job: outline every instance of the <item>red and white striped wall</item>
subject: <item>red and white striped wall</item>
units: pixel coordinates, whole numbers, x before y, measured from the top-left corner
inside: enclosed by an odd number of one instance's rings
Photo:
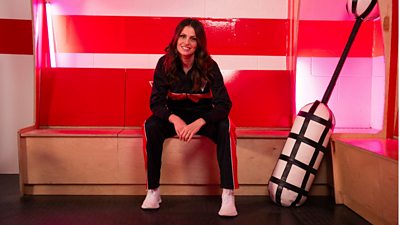
[[[202,21],[206,29],[209,51],[220,66],[234,103],[231,115],[237,126],[252,126],[282,128],[290,128],[294,107],[294,96],[293,91],[294,79],[290,80],[290,73],[287,63],[288,52],[290,37],[288,13],[289,1],[275,0],[261,1],[257,0],[243,1],[215,1],[207,0],[192,2],[181,0],[170,1],[163,3],[159,1],[135,1],[121,0],[112,2],[103,0],[85,2],[60,0],[53,0],[50,7],[54,36],[54,47],[56,54],[55,66],[65,68],[103,68],[126,69],[141,76],[153,70],[159,57],[164,53],[164,49],[172,37],[175,27],[183,17],[196,17]],[[134,122],[126,120],[125,125],[141,125]],[[40,121],[48,121],[45,125],[51,125],[48,117]],[[136,106],[137,110],[148,107],[140,105]],[[283,92],[275,98],[273,92]],[[64,121],[54,121],[53,124],[62,124]],[[140,117],[134,120],[137,121],[145,119]],[[127,103],[126,108],[131,107]]]
[[[57,67],[100,68],[129,68],[152,69],[171,38],[174,28],[182,17],[199,17],[205,24],[208,36],[210,52],[219,64],[226,78],[245,70],[256,71],[266,71],[287,70],[288,34],[287,34],[289,3],[281,0],[219,1],[207,0],[192,2],[177,0],[160,3],[156,0],[144,1],[135,1],[121,0],[112,2],[105,0],[90,1],[83,3],[79,1],[53,0],[51,6],[55,40],[56,61]],[[296,101],[297,109],[310,102],[321,98],[332,75],[354,23],[354,18],[346,12],[346,0],[333,1],[327,0],[303,0],[300,4],[297,71],[296,78]],[[335,114],[338,128],[380,129],[382,125],[384,94],[384,74],[383,47],[379,20],[364,22],[353,45],[329,104]]]
[[[286,70],[286,31],[288,12],[288,1],[276,0],[261,1],[257,0],[243,1],[214,1],[210,0],[196,1],[189,1],[179,0],[163,2],[154,0],[146,1],[134,1],[122,0],[114,2],[103,0],[90,2],[83,4],[78,1],[55,0],[52,1],[57,57],[57,65],[61,67],[129,68],[144,68],[153,69],[157,60],[172,37],[175,26],[183,17],[193,17],[202,18],[207,30],[209,48],[212,55],[218,62],[222,70]]]
[[[18,162],[17,133],[18,129],[34,124],[34,63],[32,41],[31,0],[2,0],[0,3],[0,98],[0,173],[18,173]]]

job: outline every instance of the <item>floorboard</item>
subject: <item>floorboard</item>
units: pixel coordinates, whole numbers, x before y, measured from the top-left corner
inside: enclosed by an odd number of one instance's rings
[[[236,196],[236,202],[239,215],[234,218],[222,218],[217,215],[221,198],[217,196],[162,196],[163,202],[159,210],[151,211],[145,211],[139,208],[145,196],[27,196],[21,197],[18,190],[18,175],[0,175],[0,224],[25,225],[123,225],[135,224],[140,225],[170,225],[222,225],[226,224],[233,225],[257,225],[261,224],[290,225],[363,225],[369,223],[344,205],[334,205],[333,198],[311,196],[303,206],[295,208],[286,208],[275,205],[267,196]]]

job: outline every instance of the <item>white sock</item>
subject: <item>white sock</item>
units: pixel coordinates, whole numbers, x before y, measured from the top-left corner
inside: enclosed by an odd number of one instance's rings
[[[236,216],[238,215],[235,204],[235,199],[234,195],[233,190],[229,189],[223,189],[223,192],[221,197],[222,199],[221,207],[218,213],[221,216],[229,216],[231,217]]]
[[[159,188],[155,189],[149,189],[147,190],[147,194],[145,199],[142,204],[141,208],[144,209],[158,209],[160,206],[161,200]]]

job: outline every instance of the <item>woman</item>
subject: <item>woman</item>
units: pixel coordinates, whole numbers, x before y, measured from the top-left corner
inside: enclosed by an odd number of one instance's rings
[[[147,195],[142,205],[142,209],[159,209],[161,201],[159,187],[163,141],[167,138],[177,135],[181,141],[189,142],[195,134],[207,136],[217,144],[217,158],[220,170],[220,176],[222,192],[222,201],[221,208],[218,214],[222,216],[236,216],[237,212],[233,193],[233,189],[238,188],[237,175],[236,143],[233,126],[228,118],[231,107],[231,101],[223,81],[222,75],[216,62],[211,59],[206,46],[206,36],[203,26],[197,19],[188,18],[183,20],[177,25],[174,36],[165,50],[166,54],[160,58],[155,69],[153,86],[150,101],[150,107],[153,114],[145,122],[144,128],[145,134],[145,157],[147,169]]]

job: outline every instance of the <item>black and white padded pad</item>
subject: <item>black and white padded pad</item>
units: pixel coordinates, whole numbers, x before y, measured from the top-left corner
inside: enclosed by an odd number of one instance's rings
[[[326,150],[334,127],[335,122],[334,117],[330,109],[323,103],[316,101],[305,106],[299,111],[277,163],[270,179],[268,186],[269,194],[272,200],[276,203],[283,206],[300,206],[306,201],[308,194]]]

